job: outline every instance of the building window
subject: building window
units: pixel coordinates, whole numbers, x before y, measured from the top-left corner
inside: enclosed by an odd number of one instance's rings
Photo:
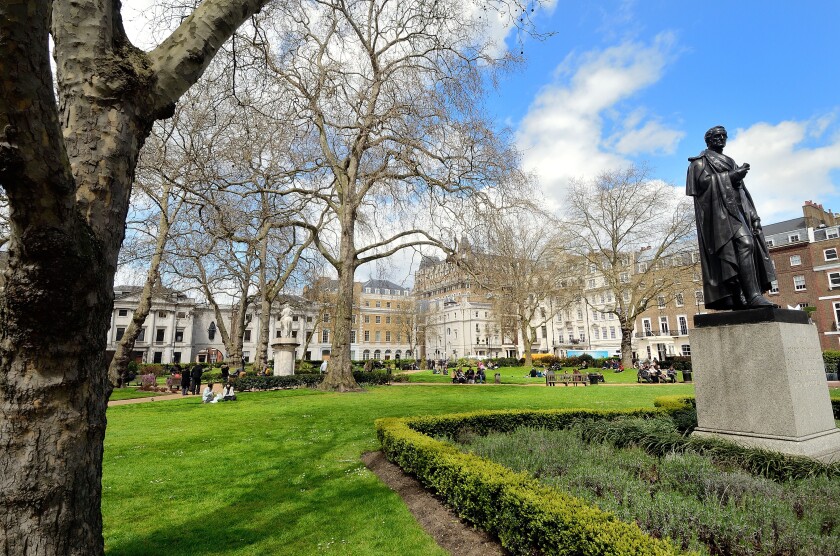
[[[155,341],[158,342],[162,342],[164,341],[166,329],[164,328],[157,328],[156,331]]]
[[[386,302],[386,308],[391,308],[392,305],[391,302]]]
[[[578,328],[579,338],[581,342],[585,342],[586,340],[586,335],[584,329],[585,328],[580,327]]]
[[[391,342],[391,331],[386,331],[385,336],[385,341],[387,342]]]
[[[356,330],[351,330],[350,333],[350,340],[351,344],[354,343],[356,343]]]
[[[789,242],[791,242],[791,243],[800,241],[800,238],[799,234],[792,234],[788,236]]]
[[[669,330],[668,317],[666,316],[661,316],[659,320],[659,324],[660,332],[662,335],[666,335],[670,333]]]
[[[391,318],[390,316],[386,316],[385,322],[387,323],[385,324],[391,324]]]
[[[794,276],[793,280],[794,282],[794,287],[796,291],[802,291],[806,290],[805,277],[803,274],[798,276]]]
[[[767,246],[770,247],[774,246],[774,240],[772,239],[767,239],[766,242]]]
[[[307,316],[306,318],[306,322],[309,323],[313,322],[312,321],[312,317],[311,316]]]
[[[376,315],[375,318],[375,322],[376,324],[380,324],[381,322],[381,317],[380,315]]]
[[[695,298],[697,305],[704,304],[704,296],[703,291],[699,290],[695,291]]]
[[[600,339],[599,333],[599,329],[596,327],[594,327],[593,330],[593,336],[596,340]]]
[[[127,316],[128,312],[128,310],[126,309],[119,309],[118,312],[118,316]]]
[[[298,332],[297,330],[293,330],[292,332],[291,330],[291,337],[293,338],[297,338],[298,336]],[[311,335],[310,333],[310,337],[311,339]],[[279,338],[279,335],[278,336]]]
[[[323,322],[326,323],[330,322],[330,314],[328,313],[324,313],[323,316]]]
[[[370,316],[368,315],[364,315],[364,323],[369,324],[370,322]]]
[[[688,333],[687,318],[684,316],[680,316],[678,317],[678,321],[679,331],[680,335],[687,335]]]
[[[545,339],[547,339],[547,325],[542,325],[541,327],[542,337]],[[477,326],[478,328],[478,325]]]
[[[329,341],[329,329],[323,329],[322,332],[321,342],[324,343],[328,343]]]
[[[374,361],[375,360],[380,360],[381,358],[381,354],[380,350],[375,350],[373,354]]]
[[[182,343],[184,340],[184,329],[176,329],[175,336],[175,342],[178,343]]]
[[[375,288],[375,294],[380,294],[380,288]]]
[[[176,315],[177,319],[186,318],[186,312],[177,312]]]
[[[666,307],[666,303],[665,298],[664,296],[658,296],[657,298],[658,308],[663,309]]]
[[[146,329],[144,326],[142,329],[141,327],[139,334],[137,335],[136,342],[144,342],[145,340],[145,333]]]
[[[161,318],[165,318],[167,315],[168,314],[167,311],[158,311],[158,317]]]
[[[381,302],[377,300],[375,303],[375,307],[377,308],[381,308]]]
[[[829,285],[830,289],[840,288],[840,272],[829,272],[828,275]]]
[[[682,344],[681,347],[681,355],[685,357],[689,357],[691,356],[691,352],[690,345],[688,344]]]
[[[629,283],[629,273],[625,272],[621,272],[623,273],[620,273],[620,282],[623,283]]]
[[[825,249],[824,252],[824,260],[826,261],[830,261],[837,260],[838,258],[837,249],[835,248],[831,248],[829,249]]]
[[[365,307],[370,307],[370,303],[369,301],[365,301],[364,304]]]
[[[648,318],[644,318],[642,321],[644,333],[644,336],[653,336],[651,320]]]
[[[834,302],[833,304],[833,308],[835,320],[835,328],[839,330],[840,330],[840,302]]]
[[[181,363],[181,352],[175,351],[177,352],[173,352],[173,363]]]
[[[371,288],[365,288],[365,293],[366,293],[370,294],[371,292]]]
[[[364,350],[362,356],[363,354],[363,360],[369,360],[370,358],[370,350]]]
[[[381,342],[381,331],[377,331],[379,330],[375,331],[375,342]]]
[[[126,329],[125,327],[117,327],[116,330],[116,341],[120,341],[123,337]]]
[[[153,355],[153,363],[159,364],[162,363],[162,357],[163,353],[159,351],[155,351]]]
[[[364,340],[365,342],[369,342],[370,340],[370,332],[369,330],[365,330],[363,336],[364,336]]]
[[[801,265],[801,256],[799,255],[791,255],[790,258],[790,265],[793,266],[797,266]]]
[[[779,293],[778,280],[772,280],[771,283],[770,293],[773,294],[777,294]]]
[[[683,293],[677,293],[675,297],[676,304],[679,308],[680,307],[684,306],[684,297]]]
[[[611,326],[609,330],[610,330],[610,338],[612,339],[616,339],[616,328]]]
[[[356,324],[357,322],[357,316],[358,315],[354,314],[351,316],[351,320],[352,324]]]
[[[243,341],[246,342],[250,342],[251,340],[251,330],[249,329],[244,331],[244,337]]]

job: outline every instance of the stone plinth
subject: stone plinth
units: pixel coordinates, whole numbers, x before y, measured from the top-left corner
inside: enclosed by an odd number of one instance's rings
[[[295,365],[295,350],[300,344],[293,338],[281,338],[271,344],[274,354],[274,363],[273,376],[285,376],[294,375]]]
[[[828,461],[840,461],[840,429],[836,428],[831,407],[817,330],[809,321],[806,312],[775,309],[759,309],[695,316],[695,329],[689,332],[691,344],[698,419],[697,435],[719,437],[750,446]]]

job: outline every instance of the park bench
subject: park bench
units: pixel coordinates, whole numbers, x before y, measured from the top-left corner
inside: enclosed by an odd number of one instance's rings
[[[550,370],[545,373],[546,385],[547,386],[555,386],[556,384],[556,377],[555,372],[556,371]]]
[[[575,387],[579,384],[583,384],[585,386],[589,385],[589,379],[588,375],[584,374],[562,374],[557,377],[557,382],[562,382],[566,387],[571,382]]]

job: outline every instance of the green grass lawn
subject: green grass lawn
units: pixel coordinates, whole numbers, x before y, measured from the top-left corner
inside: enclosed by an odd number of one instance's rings
[[[501,384],[545,384],[545,378],[531,378],[528,374],[530,367],[502,367],[497,370],[487,372],[487,383],[492,383],[496,372],[501,373]],[[594,372],[600,372],[604,376],[606,384],[635,384],[637,380],[636,370],[628,370],[617,374],[611,370],[594,369]],[[451,368],[449,376],[435,374],[430,370],[418,372],[407,375],[409,382],[430,383],[451,383],[453,371]],[[573,368],[564,368],[563,373],[571,373]],[[678,381],[682,379],[682,374],[678,372]]]
[[[352,555],[445,555],[417,524],[402,501],[359,462],[360,453],[378,449],[372,422],[379,417],[447,413],[480,409],[584,407],[599,408],[650,407],[656,395],[694,393],[691,384],[617,388],[558,388],[402,386],[374,387],[363,393],[328,394],[307,390],[243,393],[238,402],[202,405],[198,397],[109,408],[104,458],[103,503],[106,549],[112,555],[278,554],[299,555],[331,554]]]

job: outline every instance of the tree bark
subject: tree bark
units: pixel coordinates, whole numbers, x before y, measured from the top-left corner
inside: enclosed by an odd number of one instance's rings
[[[355,230],[355,219],[348,216],[351,211],[346,210],[342,217],[342,229],[340,255],[336,269],[338,274],[338,285],[333,336],[330,358],[327,375],[320,385],[322,389],[342,392],[360,390],[359,386],[352,374],[350,332],[352,325],[352,315],[354,295],[354,279],[356,267],[356,255],[353,241]]]
[[[113,302],[113,281],[138,153],[156,117],[160,117],[200,74],[223,41],[260,5],[257,1],[207,0],[192,15],[189,28],[179,28],[183,50],[175,51],[172,44],[155,52],[162,65],[156,73],[149,57],[129,44],[123,32],[118,2],[77,0],[3,2],[0,31],[0,184],[8,194],[11,231],[5,291],[0,301],[0,466],[0,554],[52,555],[99,555],[104,553],[100,504],[105,412],[111,386],[103,356]],[[55,102],[48,43],[52,21],[60,105]],[[172,67],[180,69],[176,80],[166,75]],[[201,45],[199,57],[189,46]]]

